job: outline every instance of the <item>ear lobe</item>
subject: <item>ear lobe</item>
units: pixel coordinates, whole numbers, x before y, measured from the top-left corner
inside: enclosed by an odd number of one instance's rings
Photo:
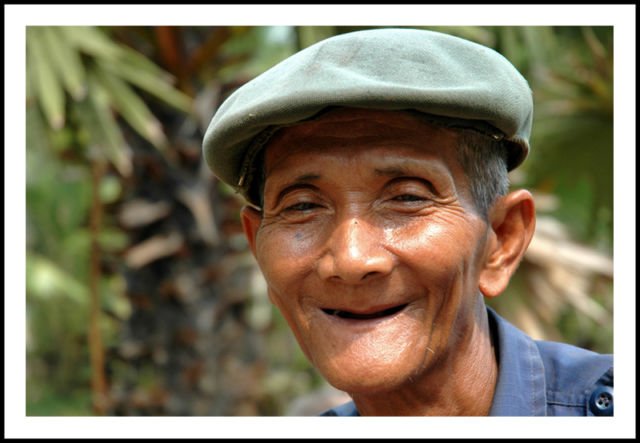
[[[249,246],[254,256],[256,256],[256,239],[262,218],[261,212],[249,206],[245,206],[241,211],[241,219],[243,230],[249,244]]]
[[[488,249],[483,269],[480,274],[479,287],[482,293],[488,297],[494,297],[502,293],[507,286],[511,277],[517,268],[533,236],[535,229],[535,209],[532,195],[527,190],[518,190],[503,197],[495,203],[489,215],[492,228],[490,239],[488,243]]]

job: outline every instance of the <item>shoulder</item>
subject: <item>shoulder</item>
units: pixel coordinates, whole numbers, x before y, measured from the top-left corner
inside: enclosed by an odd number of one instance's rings
[[[547,405],[549,415],[613,415],[613,356],[608,354],[600,354],[568,344],[545,341],[535,341],[541,357],[545,373]]]
[[[495,391],[491,414],[497,416],[531,416],[535,415],[568,416],[613,415],[613,355],[600,354],[565,343],[537,340],[533,339],[487,307],[493,337],[496,345],[499,367],[498,380]]]

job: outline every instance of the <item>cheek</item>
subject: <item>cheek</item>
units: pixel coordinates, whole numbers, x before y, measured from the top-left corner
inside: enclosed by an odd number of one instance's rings
[[[258,254],[267,254],[270,256],[277,254],[300,257],[308,255],[311,250],[316,246],[322,233],[325,229],[324,225],[317,223],[310,223],[306,224],[283,226],[276,224],[263,226],[259,229],[256,240]]]
[[[390,249],[406,263],[416,269],[420,269],[431,278],[438,276],[446,280],[467,270],[477,262],[482,244],[479,240],[479,231],[476,225],[465,220],[455,220],[432,219],[426,222],[414,222],[402,227],[396,227],[385,229],[385,237]]]
[[[268,294],[271,301],[278,309],[286,321],[297,340],[304,354],[311,360],[312,355],[309,351],[308,337],[309,321],[305,313],[300,296],[305,292],[307,277],[313,267],[313,238],[298,231],[265,228],[259,232],[256,242],[256,255],[258,263],[268,286]]]
[[[439,262],[448,255],[446,252],[452,240],[451,235],[443,225],[436,223],[412,223],[404,226],[397,226],[385,229],[385,235],[387,246],[398,255],[411,262],[415,262],[422,263],[422,265],[435,264],[434,260]],[[439,267],[445,263],[436,263]]]
[[[256,240],[256,258],[268,284],[280,293],[290,285],[295,283],[297,279],[309,272],[312,268],[316,250],[320,241],[319,235],[310,229],[296,228],[274,228],[267,226],[259,231]]]

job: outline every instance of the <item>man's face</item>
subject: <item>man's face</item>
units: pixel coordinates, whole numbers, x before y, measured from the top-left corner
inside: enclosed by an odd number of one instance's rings
[[[270,299],[282,312],[306,355],[330,383],[346,392],[379,392],[398,388],[424,377],[455,354],[470,349],[481,307],[478,279],[487,255],[487,240],[490,229],[474,209],[465,176],[456,158],[456,133],[430,125],[405,112],[341,109],[325,114],[321,118],[282,130],[270,143],[265,154],[265,186],[262,218],[255,213],[244,217],[245,228],[254,253],[267,282]]]

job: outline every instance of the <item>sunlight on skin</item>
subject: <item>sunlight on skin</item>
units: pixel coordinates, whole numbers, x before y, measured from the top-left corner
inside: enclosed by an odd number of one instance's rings
[[[265,157],[266,177],[263,213],[245,208],[242,220],[249,242],[267,281],[272,302],[281,310],[307,357],[334,387],[350,393],[361,412],[373,414],[486,414],[490,407],[497,370],[479,285],[483,272],[505,243],[495,240],[496,233],[474,210],[466,180],[455,154],[456,133],[416,119],[409,112],[334,110],[316,120],[283,130],[272,139]],[[504,287],[511,274],[485,273],[487,278],[507,280],[489,283],[487,287]]]

